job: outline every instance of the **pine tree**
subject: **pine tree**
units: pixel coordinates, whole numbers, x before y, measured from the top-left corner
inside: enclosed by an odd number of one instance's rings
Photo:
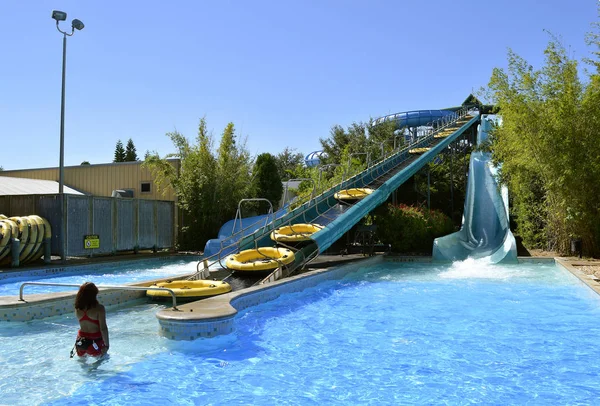
[[[118,140],[116,144],[113,163],[114,162],[124,162],[125,160],[125,150],[121,141],[122,140]]]
[[[130,138],[127,143],[125,153],[124,161],[129,162],[137,161],[138,159],[135,146],[131,138]]]

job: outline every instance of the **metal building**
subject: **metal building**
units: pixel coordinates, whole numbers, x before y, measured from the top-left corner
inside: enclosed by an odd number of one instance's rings
[[[64,167],[64,185],[88,195],[100,197],[112,197],[115,191],[119,190],[127,192],[125,196],[143,199],[176,201],[174,191],[170,185],[165,185],[160,192],[158,191],[151,171],[143,166],[141,161],[128,162],[88,165],[70,166]],[[57,181],[59,180],[59,167],[53,168],[44,168],[0,171],[0,176]],[[180,159],[170,159],[169,161],[177,170],[180,166]]]

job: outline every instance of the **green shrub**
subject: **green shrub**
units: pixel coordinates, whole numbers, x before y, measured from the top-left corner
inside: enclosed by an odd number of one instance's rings
[[[378,229],[378,236],[381,241],[386,244],[391,244],[393,252],[400,253],[414,253],[431,254],[434,237],[435,238],[448,234],[454,231],[454,227],[450,218],[441,212],[403,204],[395,205],[390,204],[382,213],[377,215],[375,219]]]

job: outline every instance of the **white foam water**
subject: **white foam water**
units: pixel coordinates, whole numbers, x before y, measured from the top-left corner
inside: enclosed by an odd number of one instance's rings
[[[489,258],[468,258],[462,261],[457,261],[453,263],[449,269],[439,273],[439,277],[447,279],[491,279],[504,280],[523,275],[524,270],[511,267],[497,265],[491,262]]]

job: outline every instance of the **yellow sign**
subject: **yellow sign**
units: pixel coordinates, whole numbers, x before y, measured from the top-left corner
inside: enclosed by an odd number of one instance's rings
[[[84,236],[84,248],[87,249],[96,249],[100,247],[100,240],[99,235],[88,235]]]

